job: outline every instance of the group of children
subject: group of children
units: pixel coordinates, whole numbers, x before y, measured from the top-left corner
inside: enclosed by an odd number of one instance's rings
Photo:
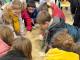
[[[31,56],[32,49],[32,45],[30,41],[30,40],[23,36],[26,34],[25,29],[27,32],[31,32],[33,28],[36,24],[39,24],[41,29],[41,34],[43,37],[42,43],[43,41],[42,47],[42,51],[44,51],[46,55],[45,56],[45,60],[57,60],[62,59],[60,60],[64,59],[65,60],[65,59],[64,57],[67,57],[66,60],[70,60],[71,59],[67,59],[67,58],[71,57],[70,58],[75,60],[79,60],[80,50],[80,41],[79,43],[80,37],[80,29],[74,26],[70,25],[66,23],[65,22],[65,17],[63,12],[62,11],[55,3],[49,2],[49,0],[46,1],[48,2],[46,2],[42,4],[41,4],[39,8],[36,8],[36,6],[35,1],[31,0],[27,3],[21,3],[20,0],[12,0],[10,3],[6,4],[5,5],[1,7],[0,14],[1,12],[0,19],[0,60],[32,60],[32,54]],[[55,54],[60,54],[61,56],[61,57],[58,58],[59,57]],[[56,58],[54,57],[53,56],[54,54],[56,57]],[[63,54],[64,55],[61,55],[62,52]],[[68,55],[69,53],[70,55],[69,57]],[[51,53],[52,56],[50,56]],[[16,35],[17,37],[14,36]],[[65,56],[63,57],[62,56]],[[74,56],[76,57],[73,57]]]

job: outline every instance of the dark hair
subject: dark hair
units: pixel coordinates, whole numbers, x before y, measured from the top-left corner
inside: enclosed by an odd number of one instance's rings
[[[30,40],[24,37],[23,37],[19,36],[21,37],[16,38],[14,42],[13,41],[13,46],[12,46],[14,50],[20,51],[20,52],[24,54],[24,55],[27,59],[32,60],[32,54],[31,56],[32,49],[32,45]]]
[[[29,1],[27,5],[27,7],[34,7],[35,8],[36,7],[35,2],[36,1]]]

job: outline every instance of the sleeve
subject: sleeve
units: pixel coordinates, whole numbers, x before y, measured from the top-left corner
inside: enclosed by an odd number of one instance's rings
[[[25,21],[26,27],[28,31],[31,31],[32,29],[31,19],[28,14],[26,9],[22,11],[22,17]]]

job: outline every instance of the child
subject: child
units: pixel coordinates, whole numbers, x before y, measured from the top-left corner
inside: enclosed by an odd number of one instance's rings
[[[40,11],[45,10],[48,12],[49,12],[49,13],[52,18],[55,17],[58,21],[58,19],[61,20],[59,19],[65,20],[65,18],[64,14],[60,8],[55,4],[53,3],[47,2],[45,3],[41,5],[40,5],[39,9]]]
[[[32,54],[31,56],[32,46],[30,40],[27,40],[29,39],[22,37],[18,37],[20,38],[16,38],[13,44],[13,46],[12,50],[8,52],[5,56],[0,59],[2,60],[32,60]]]
[[[41,27],[41,31],[43,31],[43,33],[41,33],[45,36],[44,37],[45,42],[43,43],[49,44],[53,35],[56,35],[54,34],[64,28],[68,29],[68,33],[71,35],[73,36],[71,37],[75,38],[73,39],[77,41],[79,38],[77,38],[78,36],[77,32],[78,34],[77,28],[71,25],[65,23],[64,20],[56,20],[54,17],[53,20],[52,24],[50,24],[51,18],[50,14],[46,11],[44,10],[42,11],[40,11],[37,17],[37,23],[39,23]]]
[[[37,18],[38,11],[36,7],[35,1],[29,1],[29,3],[27,5],[27,11],[29,15],[32,20],[32,24],[35,25],[36,21],[36,16]]]
[[[28,5],[27,3],[27,8],[23,9],[22,12],[22,18],[24,19],[25,25],[26,26],[28,31],[31,31],[32,29],[32,25],[34,25],[36,21],[36,17],[38,13],[36,9],[36,6],[34,1],[29,1]]]
[[[56,48],[56,47],[64,50],[71,51],[72,49],[73,43],[74,45],[74,40],[72,36],[68,34],[68,30],[66,29],[62,29],[62,30],[55,33],[55,35],[53,35],[51,42],[50,42],[52,46],[52,48]]]
[[[6,53],[7,55],[7,53],[10,49],[14,40],[14,36],[13,32],[9,27],[2,25],[0,25],[0,57],[4,56]]]
[[[49,46],[50,48],[46,54],[45,59],[48,60],[46,59],[51,60],[55,60],[53,59],[57,60],[61,60],[59,59],[63,60],[61,59],[66,60],[64,59],[71,60],[79,60],[79,54],[78,56],[79,52],[78,54],[74,53],[74,52],[73,48],[75,44],[73,39],[71,35],[69,35],[67,29],[62,29],[62,30],[56,33],[52,38],[51,42],[51,46]],[[77,47],[77,46],[76,45],[76,47]]]
[[[14,30],[17,35],[20,35],[20,30],[22,26],[21,25],[23,24],[19,23],[23,20],[19,18],[21,18],[21,15],[22,6],[21,2],[18,0],[13,0],[13,1],[4,7],[3,12],[3,17],[2,15],[3,19],[3,24],[7,25],[11,25],[12,26]]]

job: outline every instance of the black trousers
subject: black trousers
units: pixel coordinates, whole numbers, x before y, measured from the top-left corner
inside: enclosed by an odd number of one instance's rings
[[[80,15],[75,14],[74,19],[74,21],[73,25],[79,28],[80,28]]]

